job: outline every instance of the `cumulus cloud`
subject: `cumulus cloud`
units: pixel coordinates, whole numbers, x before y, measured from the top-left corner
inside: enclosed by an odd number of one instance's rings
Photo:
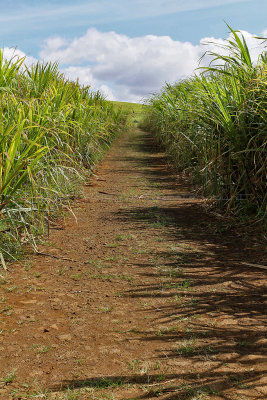
[[[260,40],[255,38],[256,35],[250,34],[249,32],[241,30],[240,32],[245,39],[249,49],[252,61],[255,62],[258,60],[259,55],[263,52],[264,48],[264,43]],[[225,55],[229,54],[224,47],[228,43],[227,40],[219,39],[212,37],[208,38],[204,38],[200,40],[200,44],[203,46],[201,51],[205,50],[205,45],[207,45],[207,50],[219,53]],[[267,32],[267,28],[263,33],[263,38]],[[232,35],[229,35],[228,39],[232,39]],[[207,58],[206,63],[211,59]]]
[[[68,79],[76,81],[78,79],[81,84],[91,86],[93,90],[101,90],[108,99],[115,100],[138,102],[147,97],[152,93],[159,91],[166,82],[172,83],[180,79],[190,76],[199,65],[199,60],[205,51],[216,51],[221,52],[226,51],[217,47],[227,43],[224,39],[209,37],[201,39],[198,45],[187,42],[176,41],[167,36],[161,36],[149,35],[131,38],[127,36],[113,32],[101,32],[94,28],[90,28],[83,36],[69,40],[65,39],[60,36],[49,38],[45,41],[40,52],[41,59],[45,61],[59,62],[61,70],[65,73]],[[242,31],[250,49],[253,61],[256,61],[264,46],[261,40],[255,39],[253,35],[245,31]],[[7,59],[13,56],[22,58],[26,55],[21,51],[16,49],[4,48],[4,54]],[[28,65],[38,60],[32,57],[27,57],[25,61]],[[209,64],[210,58],[206,57],[203,62]],[[267,29],[261,34],[266,37]]]
[[[101,32],[94,28],[90,28],[83,36],[67,41],[60,37],[50,38],[46,40],[40,53],[41,58],[47,61],[57,61],[61,64],[66,66],[64,70],[70,79],[78,78],[82,84],[89,84],[93,87],[104,87],[106,95],[122,100],[137,101],[160,89],[166,82],[172,82],[191,75],[198,66],[201,55],[207,50],[218,51],[218,46],[226,44],[225,40],[211,37],[203,38],[197,46],[187,42],[176,41],[167,36],[159,36],[149,35],[133,38],[113,32]],[[252,57],[255,61],[263,48],[260,41],[255,39],[253,35],[243,30],[242,32],[251,50]],[[210,60],[206,59],[206,63]]]
[[[3,50],[3,55],[4,59],[9,60],[17,61],[19,59],[25,58],[24,63],[25,65],[29,66],[37,62],[38,61],[36,58],[29,56],[28,56],[22,51],[18,49],[14,48],[5,47]]]
[[[92,27],[81,37],[65,43],[61,43],[60,38],[51,38],[46,41],[40,54],[41,58],[47,61],[59,61],[62,65],[72,65],[64,69],[69,78],[79,77],[80,83],[95,85],[100,82],[109,87],[109,81],[113,87],[112,91],[118,99],[135,101],[158,89],[167,81],[174,81],[178,78],[190,75],[197,66],[200,52],[200,46],[195,46],[188,42],[173,41],[168,35],[160,37],[152,35],[134,38],[112,32],[102,33]]]

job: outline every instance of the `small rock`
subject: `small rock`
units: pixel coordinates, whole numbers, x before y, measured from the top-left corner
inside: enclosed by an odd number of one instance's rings
[[[50,326],[52,327],[50,328],[57,330],[59,330],[58,326],[55,324],[54,324]]]
[[[69,334],[62,334],[64,335],[60,335],[58,336],[59,340],[64,341],[70,341],[72,340],[72,336]]]

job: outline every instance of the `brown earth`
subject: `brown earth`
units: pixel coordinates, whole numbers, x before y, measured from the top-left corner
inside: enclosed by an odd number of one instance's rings
[[[49,255],[31,255],[23,261],[12,266],[7,274],[1,273],[0,286],[0,399],[52,399],[81,400],[86,399],[135,400],[160,398],[166,400],[192,399],[262,400],[267,398],[266,357],[264,290],[267,271],[242,265],[241,261],[264,264],[262,241],[247,227],[237,230],[231,222],[207,211],[204,200],[190,196],[190,187],[166,165],[166,158],[155,147],[149,134],[137,131],[118,139],[84,190],[84,197],[73,204],[73,211],[64,224],[58,221],[46,244],[39,250]]]

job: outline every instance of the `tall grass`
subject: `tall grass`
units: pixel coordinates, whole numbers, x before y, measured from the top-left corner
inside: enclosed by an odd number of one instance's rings
[[[209,66],[202,69],[201,74],[179,82],[172,86],[167,84],[162,91],[149,99],[150,109],[145,122],[146,128],[152,130],[158,139],[166,148],[177,166],[191,173],[195,181],[202,184],[203,192],[213,197],[217,203],[228,211],[249,214],[266,213],[266,179],[267,95],[266,87],[267,79],[267,60],[266,53],[262,53],[256,65],[252,63],[250,53],[245,40],[241,33],[230,28],[232,36],[224,50],[224,55],[214,52],[207,53],[213,60]]]
[[[0,208],[0,256],[2,261],[8,257],[15,258],[21,250],[19,243],[31,242],[34,246],[37,233],[46,231],[50,218],[75,194],[77,184],[95,164],[112,141],[127,126],[127,113],[114,108],[111,103],[105,100],[100,92],[92,92],[89,87],[82,87],[77,83],[68,81],[59,70],[57,64],[37,64],[27,68],[23,63],[23,59],[4,60],[2,52],[0,51]]]

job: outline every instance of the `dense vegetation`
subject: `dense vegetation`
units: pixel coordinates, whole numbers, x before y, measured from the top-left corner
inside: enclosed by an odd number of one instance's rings
[[[267,95],[266,87],[267,67],[267,61],[266,52],[261,55],[256,65],[252,62],[250,53],[244,37],[236,31],[231,30],[232,38],[224,49],[224,55],[212,52],[207,53],[213,60],[209,67],[202,69],[200,74],[172,85],[167,84],[160,94],[156,94],[149,100],[150,110],[146,118],[145,127],[152,131],[167,150],[176,166],[191,173],[195,181],[201,184],[205,195],[209,195],[221,206],[228,211],[250,215],[263,215],[266,211],[266,179]]]
[[[28,68],[24,66],[24,60],[20,59],[5,60],[0,50],[0,185],[1,195],[0,210],[1,214],[0,225],[0,258],[5,267],[4,259],[17,256],[20,251],[19,243],[31,242],[34,246],[37,233],[44,232],[49,224],[49,220],[77,192],[77,184],[92,167],[117,134],[126,128],[127,114],[120,108],[115,108],[111,102],[106,102],[99,92],[91,92],[89,87],[82,87],[78,84],[67,80],[60,72],[56,64],[37,64]]]

